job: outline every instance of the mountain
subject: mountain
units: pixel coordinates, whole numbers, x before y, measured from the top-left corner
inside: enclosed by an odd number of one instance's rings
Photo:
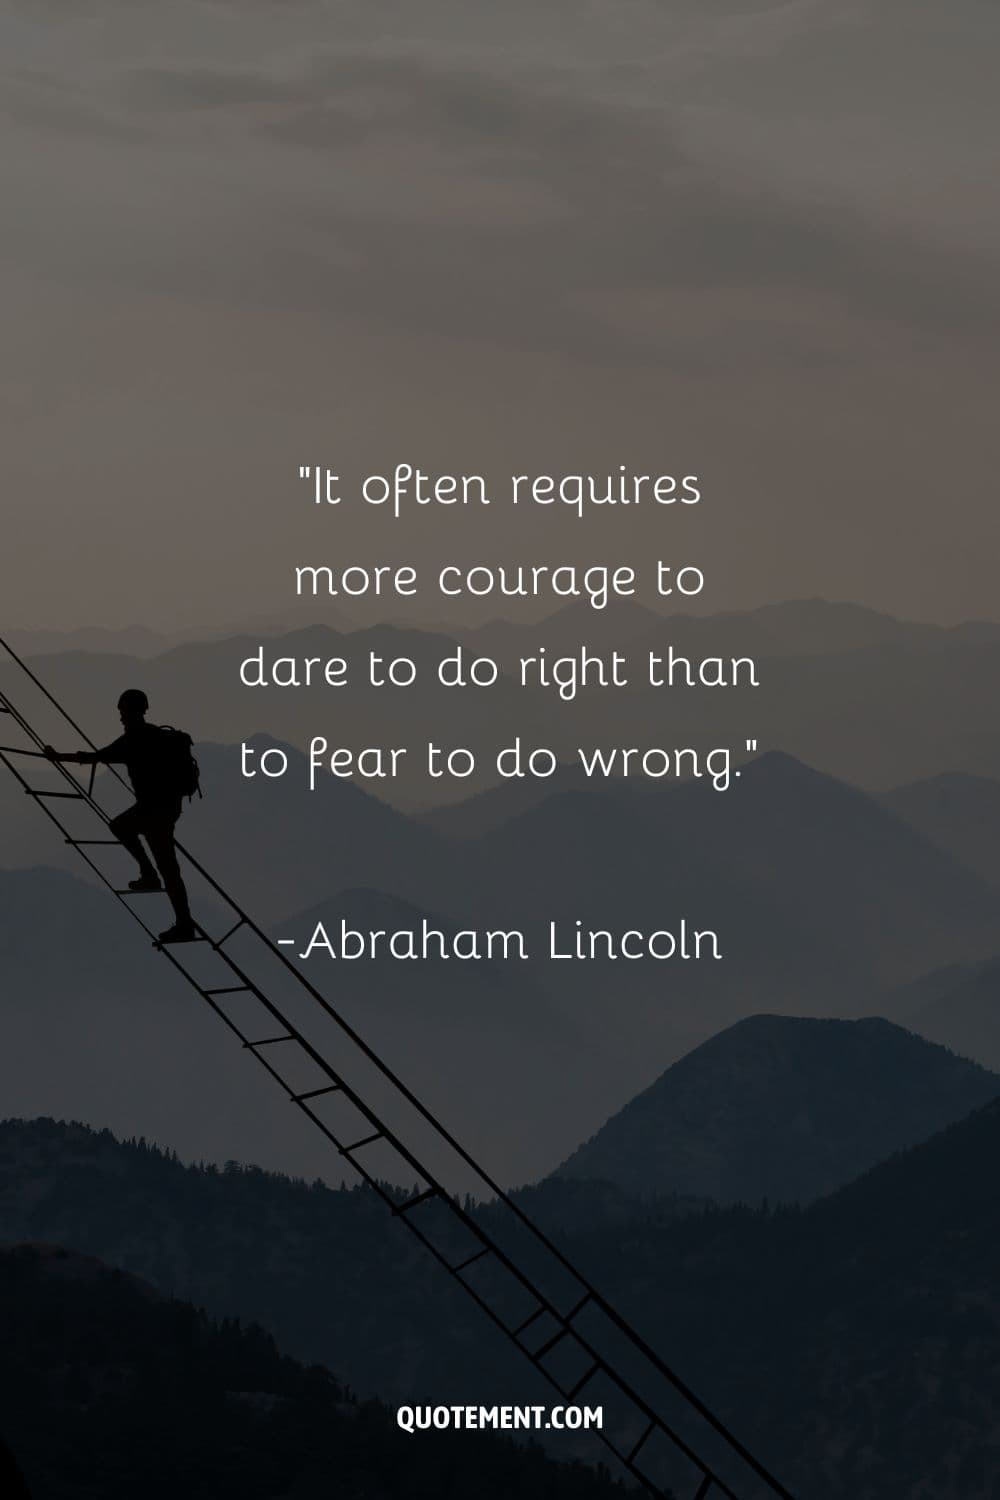
[[[498,660],[516,660],[521,652],[527,653],[541,645],[554,652],[570,650],[584,642],[593,650],[621,650],[665,618],[661,612],[635,600],[611,598],[605,608],[599,611],[592,608],[586,599],[576,599],[534,620],[521,617],[498,617],[454,631],[474,653],[491,655]]]
[[[119,988],[127,994],[150,980],[149,940],[133,925],[124,921],[113,899],[97,886],[78,880],[68,873],[40,866],[17,870],[0,870],[0,954],[7,1021],[21,1004],[27,1008],[53,996],[82,1008],[103,991],[109,969],[108,954],[113,948]]]
[[[886,810],[930,842],[991,884],[1000,880],[1000,781],[961,773],[944,772],[939,775],[878,794],[877,800]],[[466,800],[434,808],[423,814],[420,821],[442,833],[465,839],[491,830],[537,805],[556,792],[585,788],[589,784],[581,766],[565,765],[549,781],[520,782],[487,789]],[[621,780],[610,783],[613,790],[625,790]]]
[[[292,784],[245,782],[232,747],[199,746],[207,794],[185,811],[180,830],[184,841],[270,931],[304,942],[316,920],[402,928],[426,916],[438,926],[522,929],[530,958],[480,964],[308,961],[307,976],[480,1153],[497,1176],[509,1183],[542,1176],[691,1049],[750,1013],[856,1016],[872,1010],[872,996],[946,964],[982,960],[1000,947],[1000,919],[993,889],[865,794],[775,752],[758,757],[724,795],[698,780],[652,790],[624,785],[565,789],[474,837],[456,840],[430,830],[358,787],[331,779],[309,793],[301,755],[289,749]],[[0,916],[0,981],[15,996],[16,1046],[0,1057],[0,1072],[20,1113],[66,1112],[171,1140],[192,1157],[253,1159],[318,1175],[316,1152],[274,1089],[155,955],[105,894],[54,872],[8,870]],[[565,961],[549,957],[549,923],[570,936],[578,922],[603,930],[674,929],[682,922],[719,933],[722,961]],[[7,779],[0,782],[6,853],[75,858]],[[211,893],[194,881],[194,910],[219,934]],[[164,1086],[160,1057],[189,1081],[190,1098]],[[124,876],[129,864],[120,850],[99,856]],[[151,919],[164,910],[164,897],[143,903]]]
[[[341,630],[324,623],[313,623],[275,637],[267,628],[223,638],[182,643],[154,657],[134,659],[117,653],[70,651],[48,655],[39,670],[46,687],[99,744],[113,738],[118,729],[115,705],[123,686],[140,686],[149,696],[152,720],[184,727],[200,742],[233,743],[263,735],[306,749],[315,735],[328,738],[331,750],[383,745],[407,749],[392,783],[374,782],[367,788],[393,804],[428,803],[438,786],[445,796],[460,795],[465,783],[446,779],[430,784],[425,769],[426,741],[466,745],[486,753],[512,722],[532,717],[519,689],[508,680],[474,699],[437,682],[437,665],[460,644],[453,636],[387,625]],[[68,728],[17,670],[0,662],[0,685],[43,735],[63,748]],[[373,655],[382,659],[407,656],[417,667],[419,689],[408,693],[371,683],[370,660]],[[305,663],[337,660],[348,662],[348,681],[336,689],[327,684],[320,669],[309,687],[304,683]],[[263,651],[264,683],[251,686],[241,678],[241,666]],[[298,687],[277,686],[274,681],[275,662],[296,663]]]
[[[993,929],[997,905],[989,887],[885,810],[871,796],[780,752],[768,752],[749,762],[735,791],[722,798],[703,782],[694,784],[691,797],[643,803],[652,827],[667,834],[672,827],[678,846],[692,847],[741,878],[775,909],[782,908],[785,923],[803,940],[813,940],[818,971],[829,957],[855,971],[920,970],[920,954],[952,946],[952,957],[982,955],[981,942]]]
[[[264,629],[176,646],[150,658],[75,650],[45,656],[44,683],[98,739],[115,731],[114,704],[124,684],[145,687],[157,719],[184,726],[199,740],[233,743],[261,732],[304,748],[315,734],[351,748],[379,745],[408,749],[395,778],[368,787],[397,806],[415,809],[457,801],[498,782],[495,755],[518,731],[526,743],[550,747],[562,762],[576,763],[578,748],[612,743],[641,746],[662,744],[667,723],[673,746],[732,746],[742,756],[745,737],[757,738],[845,780],[878,790],[948,771],[990,777],[1000,775],[1000,710],[979,685],[993,678],[1000,662],[1000,627],[976,624],[952,629],[895,622],[849,609],[850,629],[833,624],[843,608],[809,602],[739,615],[655,618],[646,635],[628,639],[628,687],[583,689],[568,703],[551,687],[519,685],[519,659],[546,640],[535,627],[511,626],[496,649],[502,674],[496,687],[458,691],[438,683],[437,665],[464,642],[463,633],[384,625],[342,630],[315,623],[276,637]],[[669,645],[693,657],[753,655],[759,664],[759,685],[714,689],[679,684],[669,689],[648,687],[646,650],[663,653]],[[262,648],[268,670],[277,658],[347,660],[350,674],[345,686],[247,687],[240,680],[240,663]],[[423,766],[428,742],[471,748],[479,760],[473,778],[429,781]],[[0,687],[37,718],[44,738],[66,737],[53,714],[13,668],[0,663]],[[409,657],[418,671],[416,688],[391,690],[370,683],[370,655]],[[583,620],[579,641],[573,614],[569,641],[557,637],[567,620],[556,616],[557,649],[583,646],[594,630],[598,649],[612,649],[604,639],[613,622]]]
[[[213,1322],[186,1302],[164,1298],[133,1277],[61,1248],[27,1245],[0,1249],[0,1414],[36,1500],[133,1500],[136,1495],[164,1500],[183,1494],[205,1500],[319,1499],[331,1493],[426,1500],[442,1495],[503,1500],[512,1493],[547,1500],[604,1500],[622,1492],[606,1475],[577,1464],[557,1464],[540,1452],[489,1433],[421,1434],[418,1442],[400,1432],[389,1409],[371,1401],[360,1405],[319,1365],[306,1368],[281,1354],[260,1327]]]
[[[1000,641],[1000,623],[973,620],[953,627],[900,619],[865,606],[816,598],[789,600],[742,611],[721,612],[705,616],[675,614],[661,617],[641,641],[655,651],[668,638],[679,651],[696,650],[705,655],[728,653],[731,640],[739,639],[740,649],[760,657],[810,656],[831,655],[887,645],[909,646],[936,643],[972,645]]]
[[[14,651],[21,657],[32,657],[71,651],[93,652],[97,654],[114,653],[144,659],[160,654],[170,646],[172,638],[166,634],[153,631],[144,626],[134,625],[120,628],[92,626],[73,630],[36,629],[32,630],[8,629],[0,633]]]
[[[920,989],[920,1002],[912,1007],[907,1024],[917,1033],[987,1067],[1000,1068],[1000,957],[982,963],[960,966],[928,977]]]
[[[881,978],[882,985],[904,981],[933,966],[935,953],[942,963],[992,952],[999,918],[992,890],[863,793],[775,751],[752,760],[724,795],[704,780],[682,782],[657,791],[608,789],[561,793],[480,837],[462,856],[482,905],[495,914],[581,918],[599,926],[644,926],[685,913],[694,922],[717,929],[738,959],[732,981],[747,993],[756,985],[764,1009],[767,994],[801,992],[799,1007],[851,1014],[852,992]],[[718,975],[698,976],[716,987],[727,984],[724,962]],[[650,965],[634,965],[648,983]]]
[[[1000,1486],[1000,1453],[996,1441],[1000,1401],[995,1372],[1000,1351],[1000,1285],[996,1257],[1000,1204],[994,1164],[1000,1145],[1000,1102],[995,1102],[806,1209],[768,1215],[737,1210],[658,1226],[628,1235],[600,1233],[573,1249],[627,1316],[644,1318],[648,1338],[670,1351],[675,1367],[776,1465],[792,1492],[818,1500],[922,1500],[990,1500]]]
[[[313,1177],[342,1170],[306,1122],[197,995],[176,975],[106,892],[58,870],[0,870],[0,989],[4,997],[4,1044],[0,1051],[0,1101],[8,1113],[63,1112],[175,1143],[186,1157],[218,1161],[251,1159]],[[524,973],[529,964],[443,960],[413,963],[385,958],[351,963],[315,958],[303,968],[346,1020],[495,1177],[505,1183],[531,1180],[547,1172],[619,1103],[628,1079],[604,1069],[600,1038],[583,1027],[572,1003],[561,1004]],[[321,919],[339,940],[339,920],[355,928],[419,929],[422,920],[451,933],[456,920],[381,892],[362,889],[340,893],[276,926],[276,937],[292,932],[303,946]],[[300,1015],[301,991],[270,965],[260,976],[329,1056],[338,1057],[343,1038],[310,1001]],[[410,1120],[399,1100],[388,1097],[381,1102],[387,1122],[402,1129]],[[208,956],[192,948],[186,959],[208,984]],[[146,898],[143,911],[157,912],[166,898]],[[442,1169],[444,1161],[427,1142],[428,1163]],[[251,1021],[246,1000],[229,1001]],[[218,933],[228,924],[220,918],[208,925]]]
[[[732,654],[734,649],[761,657],[802,657],[835,654],[884,645],[965,644],[1000,643],[1000,623],[973,620],[952,627],[900,619],[869,607],[817,598],[802,598],[748,609],[696,615],[680,611],[666,612],[623,600],[613,601],[598,617],[586,602],[575,602],[530,625],[501,619],[462,632],[462,638],[478,651],[507,653],[538,642],[553,650],[564,650],[585,641],[592,647],[662,651],[669,642],[679,651],[705,655]]]
[[[390,891],[415,901],[462,888],[457,877],[449,885],[450,845],[429,826],[394,809],[365,786],[327,774],[317,778],[315,790],[310,791],[308,761],[301,751],[261,733],[246,741],[258,759],[269,751],[287,756],[287,774],[281,779],[242,776],[240,746],[201,740],[196,745],[203,796],[184,806],[176,836],[266,922],[296,913],[328,893],[363,886]],[[62,834],[0,766],[0,868],[15,869],[39,865],[60,866],[88,881],[93,878],[77,852],[67,847]],[[112,814],[129,805],[130,791],[111,770],[100,769],[95,782],[95,797]],[[73,833],[90,838],[103,832],[92,813],[65,801],[56,806]],[[62,790],[66,782],[41,760],[26,762],[33,787]],[[93,855],[102,868],[124,873],[131,863],[122,853]],[[76,737],[64,730],[58,744],[69,749]]]
[[[188,1166],[143,1141],[118,1142],[109,1132],[49,1120],[0,1122],[0,1242],[45,1242],[65,1245],[136,1275],[166,1294],[192,1301],[217,1317],[243,1317],[269,1328],[288,1354],[337,1367],[355,1390],[395,1400],[444,1398],[446,1392],[437,1370],[437,1334],[454,1329],[460,1345],[467,1335],[466,1295],[446,1277],[372,1191],[359,1187],[337,1189],[239,1166]],[[477,1314],[474,1338],[486,1361],[498,1359],[507,1400],[545,1399],[546,1383],[527,1364],[503,1362],[504,1337]],[[467,1386],[465,1395],[486,1396],[495,1384],[478,1378]]]
[[[123,655],[143,660],[162,654],[180,644],[200,641],[208,642],[247,634],[251,631],[266,636],[289,633],[316,623],[345,632],[354,628],[352,619],[327,604],[317,605],[302,604],[283,611],[257,615],[239,623],[193,626],[156,632],[144,626],[114,627],[89,626],[70,630],[36,629],[32,630],[8,629],[0,633],[20,657],[37,657],[76,652]],[[45,662],[35,662],[32,667],[45,673]]]
[[[991,883],[1000,885],[1000,780],[951,772],[894,789],[881,796],[882,804],[930,841]]]
[[[794,1494],[817,1500],[991,1500],[1000,1485],[1000,1398],[994,1374],[1000,1351],[1000,1283],[997,1271],[1000,1201],[994,1166],[1000,1147],[1000,1103],[993,1103],[809,1207],[766,1212],[742,1208],[662,1215],[643,1207],[630,1219],[614,1213],[557,1233],[562,1247],[642,1334],[784,1480]],[[391,1400],[419,1399],[430,1389],[437,1399],[546,1399],[532,1371],[367,1191],[332,1191],[251,1171],[186,1168],[162,1153],[81,1129],[41,1121],[0,1125],[0,1237],[59,1240],[143,1277],[163,1291],[263,1323],[299,1358],[333,1363],[360,1390],[379,1388]]]
[[[843,1021],[755,1015],[713,1038],[679,1061],[568,1158],[558,1170],[557,1177],[609,1181],[634,1196],[666,1192],[730,1202],[804,1202],[823,1196],[888,1156],[929,1136],[1000,1094],[1000,1078],[881,1019]]]
[[[436,832],[455,839],[471,839],[498,829],[505,823],[536,808],[553,796],[569,791],[586,791],[592,784],[581,766],[560,765],[551,777],[541,780],[526,779],[488,788],[464,800],[431,808],[420,815],[420,821]],[[617,778],[607,783],[607,789],[613,792],[624,791],[623,783]]]
[[[516,1184],[540,1175],[579,1139],[580,1128],[607,1100],[596,1073],[595,1042],[582,1027],[571,1002],[561,1002],[533,980],[531,963],[493,958],[465,961],[437,956],[421,961],[397,960],[381,952],[372,960],[313,958],[298,967],[331,998],[338,1011],[499,1182]],[[320,922],[334,946],[339,948],[342,921],[352,931],[421,932],[423,922],[450,941],[462,926],[454,918],[379,891],[355,888],[288,918],[281,924],[280,935],[294,934],[297,945],[288,954],[302,952]],[[444,1172],[446,1158],[431,1156],[428,1164]],[[511,1109],[512,1090],[516,1093],[517,1109]]]
[[[342,889],[374,888],[415,901],[453,895],[447,855],[439,836],[400,813],[361,786],[326,775],[310,792],[306,758],[290,746],[281,746],[290,759],[287,779],[243,778],[235,746],[198,745],[205,798],[194,803],[178,830],[184,844],[258,919],[274,923]],[[250,739],[258,754],[278,744],[265,735]]]
[[[927,1006],[945,996],[957,986],[979,971],[987,960],[954,963],[922,973],[912,980],[884,991],[880,1001],[880,1013],[885,1017],[909,1028],[909,1022]]]
[[[0,871],[0,991],[3,997],[3,1043],[0,1047],[0,1098],[5,1113],[49,1112],[107,1121],[117,1129],[170,1140],[189,1157],[221,1161],[250,1158],[314,1177],[335,1167],[317,1135],[194,992],[174,972],[105,892],[55,870]]]
[[[496,659],[515,659],[520,652],[529,652],[543,644],[552,652],[571,651],[585,642],[591,650],[625,649],[634,641],[668,620],[661,612],[627,599],[612,599],[603,611],[595,611],[586,600],[577,600],[537,621],[528,623],[509,619],[497,619],[457,632],[472,652],[492,655]]]
[[[271,749],[288,754],[287,778],[243,777],[238,746],[197,743],[203,796],[186,805],[176,832],[179,839],[262,922],[274,921],[315,902],[319,896],[343,888],[380,885],[414,898],[446,887],[447,865],[443,843],[432,831],[400,813],[362,787],[328,775],[309,791],[307,761],[301,752],[261,735],[249,740],[258,756]],[[87,877],[86,866],[8,776],[0,774],[0,810],[4,831],[3,864],[10,868],[46,861]],[[110,771],[101,771],[95,785],[96,799],[112,813],[129,804],[130,793]],[[65,802],[60,806],[73,831],[90,837],[102,832],[92,814]],[[102,869],[131,869],[127,856],[97,856]],[[35,769],[35,786],[62,786],[48,768]]]

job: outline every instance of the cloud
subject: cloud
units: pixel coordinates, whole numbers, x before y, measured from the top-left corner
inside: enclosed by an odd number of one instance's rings
[[[318,315],[364,317],[372,326],[601,359],[708,363],[758,359],[763,338],[778,363],[845,358],[840,322],[877,323],[884,337],[979,336],[997,304],[992,266],[980,257],[906,239],[895,227],[814,195],[805,199],[698,158],[686,141],[682,114],[583,89],[578,74],[538,64],[512,72],[481,56],[458,67],[415,54],[379,56],[369,49],[347,48],[294,62],[136,66],[121,69],[89,97],[101,101],[101,129],[134,130],[163,184],[144,183],[137,203],[151,227],[170,215],[169,262],[157,247],[137,256],[134,214],[124,242],[114,243],[116,202],[109,202],[104,263],[114,274],[197,296],[240,296],[314,307]],[[772,309],[772,333],[752,313],[753,298]],[[134,205],[136,162],[121,168]],[[86,247],[77,243],[77,265],[87,265]]]
[[[332,430],[374,456],[395,433],[478,468],[482,450],[499,463],[513,438],[550,464],[585,446],[596,465],[694,443],[768,519],[818,554],[808,576],[783,583],[752,548],[752,522],[730,517],[716,543],[734,580],[753,566],[763,581],[739,602],[795,590],[870,598],[881,607],[902,531],[923,584],[894,595],[890,608],[936,610],[942,547],[898,519],[915,494],[932,501],[941,462],[966,512],[961,569],[980,568],[981,601],[990,598],[986,445],[998,299],[990,202],[979,181],[998,107],[981,71],[957,66],[987,49],[982,8],[958,2],[946,25],[923,6],[877,3],[615,0],[583,8],[560,0],[370,5],[369,0],[204,1],[94,0],[86,16],[52,3],[29,9],[0,0],[6,122],[3,170],[5,286],[18,297],[5,326],[12,394],[23,417],[11,451],[27,525],[47,507],[46,452],[91,465],[80,486],[109,513],[133,519],[132,472],[151,444],[163,453],[163,513],[185,505],[192,428],[218,513],[242,514],[245,494],[269,516],[268,465],[296,444]],[[193,578],[196,565],[164,520],[156,544]],[[863,517],[866,546],[832,519],[847,495]],[[238,502],[227,498],[233,450],[246,457]],[[262,588],[272,566],[262,543],[254,577]],[[108,480],[121,441],[131,461]]]

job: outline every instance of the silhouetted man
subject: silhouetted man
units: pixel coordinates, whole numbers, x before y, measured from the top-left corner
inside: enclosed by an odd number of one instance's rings
[[[128,883],[134,893],[165,890],[173,908],[176,923],[158,936],[159,942],[172,943],[196,940],[197,936],[177,858],[174,830],[182,809],[183,794],[171,770],[170,757],[164,754],[166,735],[177,733],[147,723],[148,699],[139,689],[129,689],[120,696],[118,707],[124,732],[117,740],[100,750],[59,753],[46,746],[45,754],[53,760],[83,764],[124,764],[136,796],[135,804],[110,822],[111,831],[138,862],[139,876]],[[145,837],[152,859],[141,841]]]

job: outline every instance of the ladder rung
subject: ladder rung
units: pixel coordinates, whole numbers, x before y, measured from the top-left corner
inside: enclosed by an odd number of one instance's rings
[[[460,1263],[451,1267],[453,1274],[458,1274],[471,1265],[489,1254],[491,1247],[487,1246],[476,1252]]]
[[[614,1313],[597,1292],[589,1288],[568,1313],[557,1312],[540,1289],[544,1279],[534,1271],[534,1255],[527,1252],[524,1258],[509,1255],[438,1185],[429,1186],[396,1203],[395,1195],[378,1183],[367,1167],[352,1160],[352,1165],[398,1216],[435,1196],[454,1211],[460,1226],[469,1230],[465,1246],[472,1238],[478,1247],[456,1263],[451,1263],[422,1231],[419,1222],[410,1221],[408,1225],[502,1329],[510,1335],[510,1329],[472,1282],[464,1283],[464,1273],[477,1262],[493,1254],[499,1267],[513,1273],[530,1297],[534,1297],[539,1306],[512,1333],[520,1349],[567,1399],[572,1399],[600,1372],[631,1404],[643,1428],[626,1460],[614,1442],[610,1446],[639,1480],[646,1477],[632,1464],[655,1433],[660,1440],[670,1442],[689,1462],[688,1475],[699,1484],[693,1500],[736,1499],[730,1484],[671,1427],[638,1392],[648,1383],[637,1375],[634,1389],[630,1369],[638,1356],[673,1385],[688,1408],[714,1428],[715,1437],[723,1442],[752,1469],[772,1500],[790,1500],[788,1493],[735,1438],[712,1412],[694,1397],[627,1322]],[[547,1237],[477,1165],[395,1075],[363,1041],[318,990],[280,952],[279,948],[186,850],[184,855],[229,907],[232,925],[222,937],[214,941],[200,925],[181,924],[180,941],[205,941],[222,956],[230,976],[238,978],[245,971],[240,963],[220,951],[242,927],[287,966],[306,992],[365,1054],[368,1060],[382,1075],[464,1159],[495,1193],[499,1204],[516,1213],[525,1228],[537,1237],[539,1250],[544,1250],[574,1278],[579,1293],[588,1283]],[[378,1118],[347,1082],[339,1083],[337,1072],[301,1034],[291,1029],[291,1024],[252,979],[235,985],[205,989],[173,950],[173,945],[154,938],[153,947],[167,952],[174,965],[193,988],[206,999],[229,994],[250,993],[257,997],[268,1017],[290,1028],[287,1032],[251,1040],[228,1017],[222,1007],[214,1007],[235,1033],[245,1048],[256,1051],[282,1042],[296,1042],[313,1065],[313,1076],[322,1071],[332,1082],[297,1093],[291,1092],[290,1085],[266,1059],[257,1060],[274,1075],[291,1102],[304,1106],[306,1102],[342,1091],[358,1111],[353,1119],[367,1118],[374,1127]],[[627,1347],[623,1363],[614,1356],[605,1356],[590,1348],[584,1332],[577,1333],[573,1322],[589,1301],[617,1325]],[[343,1156],[350,1158],[367,1145],[383,1140],[414,1168],[416,1181],[434,1182],[428,1171],[421,1168],[418,1156],[411,1154],[390,1125],[382,1125],[351,1145],[341,1146],[334,1132],[315,1111],[304,1110]],[[83,781],[66,774],[58,791],[26,786],[19,770],[14,774],[28,796],[37,801],[55,799],[87,801],[89,810],[99,815],[92,825],[99,829],[102,821],[108,830],[116,826],[93,799]],[[542,1362],[569,1334],[579,1353],[570,1362],[578,1373],[557,1374]],[[551,1317],[557,1330],[533,1353],[519,1337],[545,1313]],[[98,838],[76,838],[67,834],[62,817],[50,813],[67,845],[81,849],[99,846],[121,846],[121,841],[113,836]],[[27,732],[36,746],[41,747],[43,742],[12,704],[0,693],[0,713],[12,714],[18,726]],[[1,637],[0,652],[6,652],[65,717],[65,711]],[[8,754],[46,755],[44,749],[22,751],[0,745],[0,760],[6,761]],[[90,764],[89,786],[92,790],[97,767],[96,752],[77,764]],[[139,894],[136,890],[111,888],[119,896]],[[148,936],[153,936],[144,922],[139,922]],[[652,1480],[646,1480],[646,1488],[653,1490]],[[570,1379],[576,1382],[563,1392]],[[123,776],[116,778],[125,786]],[[544,1333],[544,1324],[537,1330]]]
[[[577,1382],[572,1387],[566,1394],[568,1399],[573,1400],[594,1375],[601,1369],[601,1365],[595,1362]]]
[[[550,1310],[541,1304],[534,1312],[512,1331],[512,1337],[517,1338],[539,1318],[544,1314]]]
[[[627,1465],[632,1463],[641,1449],[652,1434],[657,1425],[655,1421],[650,1422],[629,1453],[625,1461]],[[695,1500],[703,1500],[701,1491]]]
[[[563,1320],[567,1325],[575,1318],[591,1298],[591,1293],[588,1291],[575,1305],[570,1311],[563,1316]]]
[[[241,916],[239,920],[230,928],[225,935],[216,942],[212,943],[213,948],[217,950],[221,948],[235,933],[239,928],[245,924],[246,918]]]
[[[393,1207],[392,1213],[398,1215],[409,1211],[420,1203],[438,1195],[438,1189],[434,1187],[429,1187],[402,1203]]]
[[[127,887],[114,890],[114,894],[121,896],[138,896],[152,894],[162,894],[163,890],[162,886],[154,889],[144,890],[134,890]]]
[[[569,1334],[570,1330],[566,1327],[562,1327],[544,1344],[530,1356],[536,1363],[552,1350],[559,1342]]]
[[[349,1146],[339,1148],[342,1155],[349,1155],[362,1147],[375,1141],[383,1138],[383,1132],[379,1130],[357,1141]]]

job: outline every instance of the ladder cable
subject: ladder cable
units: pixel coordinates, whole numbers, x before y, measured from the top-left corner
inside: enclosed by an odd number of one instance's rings
[[[13,757],[46,758],[44,740],[0,688],[0,712],[9,715],[35,748],[0,746],[0,761],[165,957],[364,1180],[560,1394],[569,1399],[600,1373],[618,1389],[643,1427],[637,1439],[634,1429],[620,1441],[602,1430],[601,1437],[627,1471],[653,1496],[673,1496],[638,1465],[641,1452],[658,1431],[695,1470],[699,1483],[696,1500],[709,1496],[738,1500],[764,1492],[777,1500],[794,1500],[791,1494],[618,1312],[498,1183],[491,1177],[197,859],[179,842],[176,850],[236,918],[223,937],[214,940],[196,923],[196,930],[229,969],[235,983],[207,988],[184,963],[177,946],[160,944],[130,899],[137,893],[116,887],[87,849],[118,844],[115,838],[82,839],[70,835],[52,802],[80,800],[107,826],[111,817],[93,796],[95,765],[86,786],[65,768],[73,762],[50,762],[67,786],[62,791],[33,788]],[[565,1313],[540,1288],[535,1274],[520,1264],[448,1190],[242,967],[225,945],[244,928],[282,967],[359,1052],[492,1194],[496,1203],[577,1288],[575,1304]],[[649,1402],[634,1384],[573,1322],[588,1307],[631,1349],[625,1368],[636,1357],[671,1388],[687,1414],[703,1424],[753,1488],[737,1491]],[[535,1309],[515,1327],[463,1273],[485,1257],[492,1257],[535,1302]],[[381,1140],[428,1186],[402,1200],[354,1154]],[[420,1226],[419,1204],[439,1202],[476,1242],[476,1249],[456,1262]],[[344,1096],[368,1125],[367,1133],[346,1145],[312,1105],[333,1093]],[[218,1002],[220,996],[248,992],[267,1012],[279,1031],[253,1039]],[[278,1042],[292,1042],[326,1080],[320,1087],[292,1088],[270,1055]],[[568,1338],[586,1357],[586,1371],[566,1388],[544,1359]],[[1,636],[1,649],[93,752],[99,748]],[[520,1336],[545,1314],[557,1329],[533,1353]],[[111,765],[110,772],[127,789],[129,782]]]

